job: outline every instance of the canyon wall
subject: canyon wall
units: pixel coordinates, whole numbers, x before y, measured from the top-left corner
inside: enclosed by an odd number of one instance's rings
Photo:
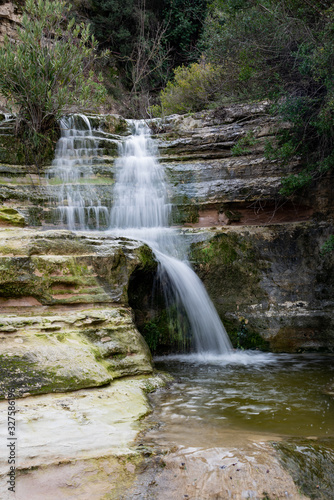
[[[158,144],[160,157],[167,173],[169,194],[173,203],[172,224],[181,227],[191,247],[191,261],[207,288],[230,334],[239,345],[243,337],[249,337],[250,346],[259,347],[259,335],[269,348],[280,351],[292,351],[333,348],[333,258],[331,254],[322,255],[322,246],[333,230],[333,178],[330,174],[297,197],[286,201],[279,193],[281,177],[301,168],[298,157],[287,167],[266,158],[264,151],[266,142],[273,139],[278,126],[289,127],[286,123],[281,124],[271,115],[268,102],[228,106],[217,110],[181,116],[176,115],[147,121]],[[58,185],[46,177],[49,160],[38,173],[33,165],[27,166],[19,144],[13,135],[14,121],[4,116],[0,126],[0,222],[4,241],[9,228],[22,227],[32,231],[31,248],[36,247],[38,254],[62,255],[62,243],[41,245],[35,231],[59,228],[59,214],[56,208]],[[131,133],[131,124],[118,116],[92,116],[91,120],[100,144],[93,162],[91,175],[80,188],[84,190],[87,184],[94,186],[102,204],[111,208],[118,147],[125,136]],[[38,295],[31,295],[32,285],[27,285],[22,294],[53,308],[51,288],[56,285],[48,282]],[[78,304],[86,303],[81,294],[77,297],[73,283],[67,287],[68,301]],[[71,251],[80,260],[82,241],[69,232],[64,239],[64,245],[71,237],[79,249],[77,254],[73,247]],[[94,279],[105,280],[104,292],[113,303],[114,298],[104,276],[97,273]],[[8,262],[14,258],[6,242],[1,257]],[[101,240],[101,248],[106,248],[103,233],[93,237]],[[144,327],[146,315],[142,311],[140,327]],[[56,241],[48,231],[48,241]],[[147,299],[140,307],[149,308]],[[6,301],[11,292],[4,288],[6,294]],[[133,274],[133,270],[127,274],[127,281]],[[23,265],[20,272],[26,277]],[[137,294],[132,285],[133,298]]]

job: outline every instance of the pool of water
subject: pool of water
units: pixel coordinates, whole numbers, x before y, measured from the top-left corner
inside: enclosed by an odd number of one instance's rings
[[[153,402],[157,411],[156,415],[169,431],[175,433],[178,429],[181,436],[192,435],[198,443],[205,435],[205,441],[211,440],[213,445],[227,430],[229,435],[237,437],[242,432],[285,436],[326,437],[334,436],[334,398],[326,393],[326,389],[334,380],[334,355],[301,354],[297,355],[265,353],[246,351],[236,352],[229,356],[173,355],[155,358],[156,368],[170,373],[175,377],[175,381],[169,389],[160,391],[153,395]]]

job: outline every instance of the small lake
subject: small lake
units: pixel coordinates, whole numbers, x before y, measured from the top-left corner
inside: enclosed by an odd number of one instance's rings
[[[201,446],[201,441],[205,442],[205,446],[218,445],[221,439],[226,446],[226,439],[235,441],[242,433],[250,434],[321,438],[334,436],[334,398],[325,392],[330,384],[334,382],[334,355],[302,354],[295,355],[267,353],[247,351],[238,351],[228,356],[200,355],[194,354],[159,357],[155,358],[155,368],[169,373],[175,377],[175,381],[168,390],[157,391],[152,397],[158,418],[163,424],[159,431],[174,435],[177,441],[188,445]]]

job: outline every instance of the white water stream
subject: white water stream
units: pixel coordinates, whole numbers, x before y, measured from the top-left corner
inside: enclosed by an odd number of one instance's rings
[[[84,115],[71,115],[62,118],[60,121],[61,137],[57,143],[54,160],[48,174],[49,178],[57,181],[58,195],[58,209],[60,216],[60,222],[72,230],[78,229],[83,230],[87,229],[92,220],[96,229],[100,229],[100,223],[105,224],[109,219],[109,211],[107,207],[102,205],[93,186],[88,181],[93,174],[92,165],[101,153],[98,147],[99,138],[95,136],[88,118]]]
[[[109,231],[146,242],[153,250],[159,263],[160,274],[168,277],[174,298],[182,310],[186,312],[193,336],[195,350],[200,353],[228,354],[231,350],[231,344],[218,315],[202,283],[190,266],[181,236],[169,227],[169,219],[171,208],[167,193],[167,183],[163,169],[157,160],[157,149],[150,135],[150,130],[143,121],[130,122],[134,132],[124,140],[120,147],[120,154],[116,164],[116,177],[114,189],[114,202],[111,210]],[[72,231],[79,222],[79,229],[87,229],[87,220],[91,211],[95,211],[97,220],[108,214],[108,208],[102,206],[92,188],[84,190],[74,183],[82,176],[90,175],[91,158],[97,155],[98,146],[87,117],[81,117],[81,124],[85,123],[84,130],[78,130],[75,118],[71,117],[62,121],[62,137],[58,143],[52,173],[62,180],[59,192],[59,207],[63,221]],[[100,228],[97,222],[96,230]]]

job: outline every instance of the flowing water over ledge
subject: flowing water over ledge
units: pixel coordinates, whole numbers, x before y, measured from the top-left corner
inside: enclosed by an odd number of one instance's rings
[[[233,352],[223,326],[202,285],[189,266],[181,239],[169,227],[170,206],[167,195],[168,189],[164,174],[156,158],[156,149],[143,123],[134,123],[134,132],[123,143],[117,163],[113,207],[104,206],[93,192],[68,184],[90,174],[91,158],[99,155],[90,124],[80,136],[80,147],[76,149],[72,138],[78,135],[77,130],[64,136],[64,148],[60,150],[52,174],[62,179],[58,208],[63,222],[71,229],[86,229],[91,212],[96,212],[96,217],[109,232],[142,240],[150,245],[159,261],[160,273],[168,276],[176,300],[187,314],[194,337],[194,347],[199,354],[155,359],[157,368],[172,373],[177,379],[170,389],[152,394],[155,410],[150,420],[156,423],[144,439],[145,443],[175,449],[162,464],[168,473],[160,476],[154,465],[147,473],[139,477],[139,484],[131,491],[116,499],[150,498],[165,499],[195,498],[201,500],[208,498],[291,498],[303,498],[298,493],[289,475],[284,473],[267,441],[298,437],[320,439],[334,436],[334,402],[324,390],[334,379],[333,356],[271,354],[244,352]],[[154,492],[147,487],[156,484],[159,489]],[[75,174],[69,176],[68,167],[74,167]]]

